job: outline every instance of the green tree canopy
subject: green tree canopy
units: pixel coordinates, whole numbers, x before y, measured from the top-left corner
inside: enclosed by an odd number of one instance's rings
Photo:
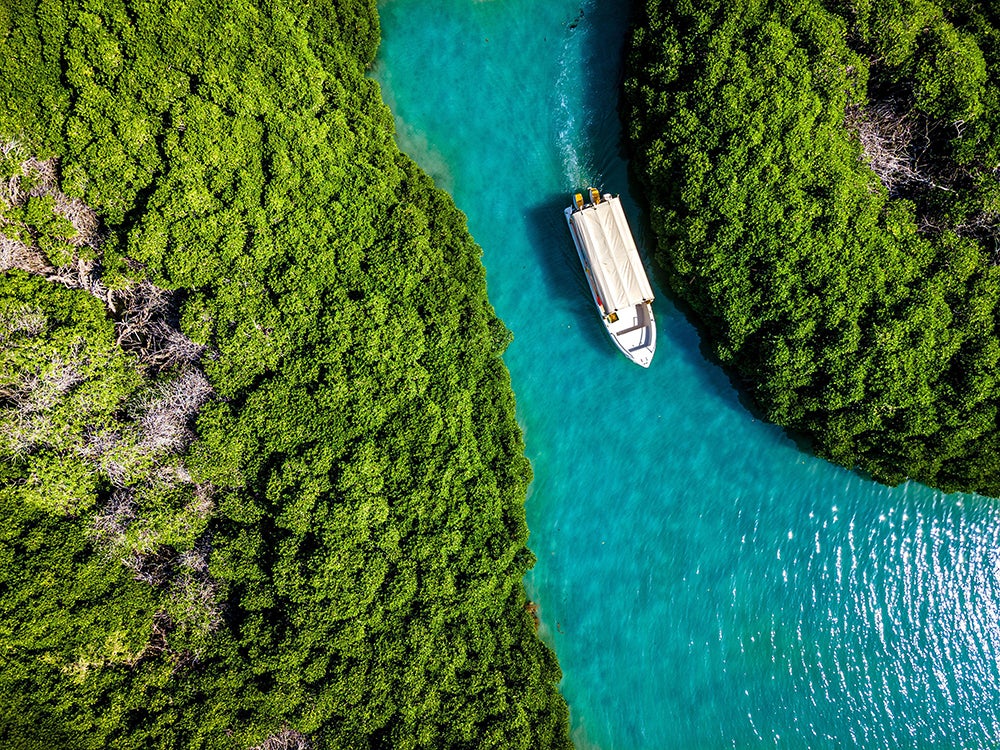
[[[483,268],[461,212],[394,144],[392,117],[364,70],[373,58],[379,26],[373,1],[302,3],[16,0],[0,60],[0,133],[22,140],[38,156],[58,155],[61,190],[98,210],[108,229],[100,260],[105,284],[122,290],[143,283],[173,291],[181,331],[206,348],[200,363],[215,395],[199,411],[182,463],[195,487],[212,486],[203,522],[181,513],[193,501],[147,483],[135,506],[155,510],[141,539],[157,541],[143,558],[171,571],[164,588],[115,588],[109,605],[96,593],[71,609],[52,608],[51,629],[68,635],[82,616],[113,621],[115,607],[141,601],[115,654],[84,670],[51,669],[34,682],[17,677],[40,659],[57,663],[54,647],[5,643],[0,703],[22,706],[58,694],[63,732],[85,747],[249,747],[285,731],[302,732],[319,748],[569,747],[568,723],[554,654],[536,637],[521,579],[531,564],[523,504],[530,475],[501,353],[510,337],[487,302]],[[18,521],[10,535],[70,545],[76,566],[60,569],[70,585],[99,568],[100,553],[84,542],[115,501],[111,485],[84,472],[72,504],[4,492],[4,514]],[[32,615],[12,605],[48,584],[33,571],[46,563],[49,544],[24,551],[33,561],[24,576],[0,590],[0,602],[16,624]],[[176,610],[208,591],[222,604],[216,630],[180,627]],[[108,397],[136,384],[124,355],[111,351],[92,377]],[[67,314],[72,331],[91,318],[105,346],[110,323],[88,308]],[[70,416],[52,445],[72,442],[76,426],[105,412]],[[38,283],[19,275],[9,277],[11,294],[24,296]],[[168,388],[176,374],[143,374],[145,388]],[[9,460],[2,471],[19,482],[25,466]],[[121,567],[104,560],[109,581],[121,580]],[[3,715],[0,734],[21,731]],[[44,346],[63,346],[52,328]],[[52,512],[76,512],[60,526]]]
[[[718,357],[766,417],[809,439],[820,455],[891,484],[910,478],[947,489],[1000,494],[1000,435],[996,420],[1000,388],[997,375],[998,215],[998,34],[995,21],[972,4],[946,9],[931,2],[671,3],[649,1],[632,35],[626,89],[628,132],[635,168],[647,192],[660,260],[676,293],[691,305]]]

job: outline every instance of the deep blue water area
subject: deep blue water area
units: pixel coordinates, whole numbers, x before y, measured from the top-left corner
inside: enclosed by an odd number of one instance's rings
[[[654,280],[659,339],[653,367],[644,371],[618,354],[602,330],[561,212],[571,192],[594,184],[621,195],[642,247],[650,247],[621,152],[617,101],[627,5],[603,0],[387,0],[381,4],[383,44],[374,74],[396,116],[399,143],[456,199],[484,253],[490,299],[516,338],[506,354],[535,477],[527,507],[531,546],[539,560],[526,579],[529,595],[539,603],[543,637],[557,650],[577,747],[622,750],[677,748],[994,747],[1000,740],[1000,515],[993,500],[936,492],[916,484],[889,489],[803,453],[781,431],[746,412],[722,371],[702,356],[698,334]]]

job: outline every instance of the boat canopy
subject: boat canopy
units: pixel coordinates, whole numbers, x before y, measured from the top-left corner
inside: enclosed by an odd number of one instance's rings
[[[653,299],[653,294],[621,205],[620,197],[614,196],[572,213],[571,218],[581,244],[590,262],[591,272],[596,283],[607,313],[618,311]]]

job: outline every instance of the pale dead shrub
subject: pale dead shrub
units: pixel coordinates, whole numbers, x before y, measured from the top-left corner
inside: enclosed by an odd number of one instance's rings
[[[302,733],[288,727],[286,727],[279,732],[269,737],[261,743],[248,750],[310,750],[311,744],[306,736]]]

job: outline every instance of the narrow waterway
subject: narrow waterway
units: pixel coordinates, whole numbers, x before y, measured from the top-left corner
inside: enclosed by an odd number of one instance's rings
[[[543,635],[559,654],[577,747],[610,750],[782,747],[835,748],[982,747],[1000,742],[1000,515],[993,500],[938,493],[916,484],[890,490],[802,453],[780,431],[744,411],[723,373],[700,354],[698,336],[657,283],[658,355],[647,372],[627,362],[604,336],[562,216],[570,192],[593,184],[622,194],[634,228],[641,224],[621,155],[617,99],[626,5],[606,0],[387,0],[381,4],[383,42],[375,75],[396,117],[399,143],[456,199],[484,253],[491,301],[516,338],[506,354],[535,477],[526,511],[538,564],[527,578],[528,593],[540,603]]]

